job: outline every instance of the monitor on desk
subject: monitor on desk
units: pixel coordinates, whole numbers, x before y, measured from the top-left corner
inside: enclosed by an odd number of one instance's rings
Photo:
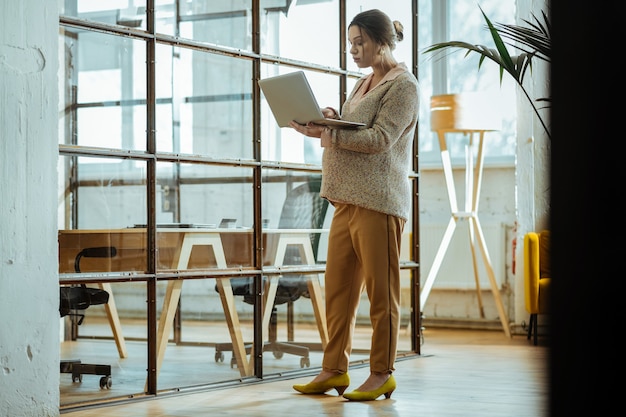
[[[237,219],[229,218],[222,218],[222,219],[219,225],[219,228],[236,228]]]
[[[160,223],[162,224],[157,224],[157,228],[216,228],[216,224],[209,224],[187,223]],[[147,228],[147,224],[136,224],[131,227],[136,228]]]

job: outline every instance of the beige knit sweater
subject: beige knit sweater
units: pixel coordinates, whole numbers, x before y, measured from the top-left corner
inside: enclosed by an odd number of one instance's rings
[[[411,192],[409,177],[411,156],[418,117],[419,96],[418,83],[415,77],[403,66],[406,70],[393,79],[385,80],[361,98],[355,106],[350,102],[367,76],[359,80],[343,107],[341,119],[365,123],[367,128],[358,130],[339,129],[335,131],[330,146],[325,147],[322,160],[322,182],[320,195],[332,202],[346,203],[392,215],[407,220],[410,212]]]

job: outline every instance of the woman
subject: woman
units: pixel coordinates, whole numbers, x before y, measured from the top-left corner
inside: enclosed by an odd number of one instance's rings
[[[357,14],[349,25],[350,54],[359,68],[372,68],[372,72],[359,80],[344,105],[341,116],[336,110],[328,107],[322,110],[325,116],[366,123],[367,127],[359,130],[335,129],[313,124],[301,125],[293,121],[290,126],[304,135],[320,139],[323,148],[321,197],[328,199],[335,209],[330,229],[325,280],[326,311],[329,340],[324,352],[321,371],[310,383],[294,385],[294,389],[304,394],[321,394],[334,389],[348,399],[357,401],[374,400],[383,395],[388,399],[397,386],[393,375],[400,321],[400,269],[399,264],[401,237],[410,212],[411,196],[409,176],[412,145],[418,118],[418,85],[416,79],[403,63],[398,63],[392,55],[396,42],[403,40],[403,26],[379,10],[370,10]],[[348,368],[358,304],[363,290],[367,292],[370,303],[370,318],[373,330],[370,354],[370,376],[356,390],[343,394],[349,384]]]

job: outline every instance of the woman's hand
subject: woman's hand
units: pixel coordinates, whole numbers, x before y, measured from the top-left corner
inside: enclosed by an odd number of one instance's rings
[[[323,131],[326,127],[322,125],[315,124],[310,122],[306,125],[302,125],[294,121],[291,121],[288,125],[305,136],[316,138],[320,138]]]

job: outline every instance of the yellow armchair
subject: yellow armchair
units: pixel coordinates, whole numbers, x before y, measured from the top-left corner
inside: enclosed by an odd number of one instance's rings
[[[533,343],[537,346],[537,315],[548,313],[549,309],[550,267],[550,230],[544,230],[540,232],[530,232],[525,235],[524,240],[524,270],[525,292],[525,306],[530,315],[527,338],[533,337]]]

